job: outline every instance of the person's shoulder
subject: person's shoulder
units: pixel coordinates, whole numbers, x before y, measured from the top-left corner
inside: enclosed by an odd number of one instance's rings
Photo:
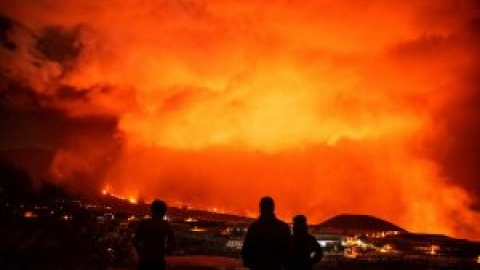
[[[278,225],[284,228],[289,228],[289,225],[285,222],[277,218],[276,217],[276,221]]]
[[[317,242],[317,239],[315,238],[316,237],[311,234],[307,234],[307,236],[309,240]]]
[[[143,219],[138,222],[138,226],[140,227],[144,226],[148,223],[149,219]]]
[[[275,226],[277,229],[278,230],[282,231],[282,232],[290,234],[290,229],[289,225],[285,222],[277,218],[275,220]]]
[[[250,232],[254,232],[261,231],[265,226],[265,222],[260,219],[256,219],[250,223],[248,227],[248,231]]]
[[[259,219],[257,219],[255,220],[249,224],[248,228],[250,229],[258,227],[260,223]]]
[[[157,228],[158,227],[170,229],[171,227],[171,225],[169,221],[162,219],[155,219],[153,222]]]
[[[312,245],[315,247],[321,248],[319,247],[321,247],[316,238],[314,238],[316,237],[310,234],[307,234],[308,240],[311,244]]]

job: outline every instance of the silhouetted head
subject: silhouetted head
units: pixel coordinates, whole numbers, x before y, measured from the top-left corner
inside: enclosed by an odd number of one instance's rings
[[[261,198],[259,206],[260,206],[260,214],[263,215],[272,215],[274,212],[274,201],[271,197],[267,196],[266,196],[262,198]]]
[[[167,206],[165,202],[161,200],[154,200],[151,205],[151,210],[153,218],[154,217],[159,217],[161,218],[165,216],[167,208]]]
[[[302,215],[296,215],[293,219],[293,233],[296,234],[303,234],[308,233],[307,220],[306,216]]]

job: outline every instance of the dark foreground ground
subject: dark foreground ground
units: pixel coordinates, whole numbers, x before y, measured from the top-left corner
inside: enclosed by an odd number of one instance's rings
[[[65,270],[94,270],[98,269],[121,270],[134,270],[137,258],[131,240],[139,221],[117,218],[109,220],[98,219],[98,214],[89,209],[66,203],[47,204],[48,208],[43,205],[24,205],[19,203],[13,207],[4,202],[4,208],[0,207],[0,270]],[[239,250],[225,245],[226,241],[236,235],[226,236],[220,233],[208,232],[195,232],[180,224],[175,230],[179,248],[173,256],[168,258],[168,269],[186,270],[191,269],[220,269],[225,270],[244,269],[239,258]],[[326,257],[315,269],[334,270],[456,270],[480,270],[480,264],[472,259],[451,258],[434,256],[406,255],[402,257],[367,257],[351,259],[336,255]],[[35,210],[38,216],[32,216]]]
[[[133,251],[128,230],[119,231],[114,227],[109,229],[99,228],[94,230],[79,223],[70,221],[26,222],[21,220],[14,222],[15,226],[0,226],[0,270],[25,270],[61,270],[65,269],[78,270],[89,269],[131,270],[135,269],[136,256]],[[328,257],[317,265],[315,269],[334,270],[458,270],[480,270],[480,264],[472,260],[468,261],[462,261],[437,258],[426,260],[418,259],[391,259],[387,260],[332,258]],[[209,241],[190,238],[180,238],[183,247],[190,245],[190,249],[183,249],[183,253],[168,258],[168,269],[186,270],[191,269],[221,269],[225,270],[244,269],[238,257],[240,252],[225,252],[221,255],[220,249],[214,249]]]
[[[480,265],[443,262],[419,261],[412,262],[400,261],[361,261],[357,260],[341,261],[324,260],[314,268],[320,270],[438,270],[461,270],[480,269]],[[169,269],[187,270],[194,269],[202,269],[206,270],[221,269],[225,270],[230,269],[247,269],[242,267],[240,260],[231,258],[208,256],[186,256],[182,257],[171,257],[168,259]]]

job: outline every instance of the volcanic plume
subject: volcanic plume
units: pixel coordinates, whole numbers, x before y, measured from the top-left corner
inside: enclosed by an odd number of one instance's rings
[[[376,215],[414,231],[445,233],[465,237],[478,238],[479,205],[480,119],[479,61],[480,7],[477,1],[461,0],[391,1],[369,0],[274,1],[146,0],[84,1],[22,0],[1,3],[1,92],[5,109],[14,120],[19,115],[53,114],[56,128],[48,140],[55,153],[49,172],[55,180],[75,189],[87,186],[128,197],[163,198],[173,204],[255,215],[259,197],[269,194],[277,200],[277,213],[286,220],[296,213],[305,213],[312,224],[338,213],[364,213]],[[29,133],[29,124],[2,133]]]

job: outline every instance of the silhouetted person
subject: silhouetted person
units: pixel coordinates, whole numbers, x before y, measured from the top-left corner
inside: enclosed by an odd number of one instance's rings
[[[165,255],[173,251],[176,247],[176,243],[174,235],[170,225],[168,221],[164,220],[167,208],[166,203],[160,200],[155,200],[151,205],[152,218],[144,220],[140,223],[134,238],[134,245],[139,257],[138,270],[146,270],[151,269],[160,270],[165,269],[166,265],[165,260]]]
[[[314,265],[315,264],[320,261],[323,256],[323,252],[315,237],[308,233],[307,220],[304,215],[298,215],[293,218],[293,233],[291,245],[291,255],[288,269],[297,270],[312,270]]]
[[[289,253],[290,237],[290,231],[288,225],[284,222],[276,218],[274,211],[274,200],[270,197],[263,197],[260,201],[260,217],[250,225],[243,244],[242,251],[242,257],[244,265],[250,269],[259,270],[259,269],[272,270],[283,269],[286,263]]]

